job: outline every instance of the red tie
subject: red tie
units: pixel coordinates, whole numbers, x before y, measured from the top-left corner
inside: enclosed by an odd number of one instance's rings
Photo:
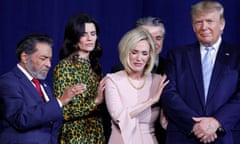
[[[34,78],[33,77],[32,82],[35,84],[37,92],[39,93],[43,101],[45,102],[45,99],[43,93],[41,89],[39,80]]]

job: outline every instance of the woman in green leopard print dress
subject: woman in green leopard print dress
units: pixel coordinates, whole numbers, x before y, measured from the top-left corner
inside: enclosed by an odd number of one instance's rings
[[[101,81],[101,73],[102,73],[100,65],[98,61],[101,55],[101,49],[97,41],[98,27],[96,23],[93,18],[88,15],[84,14],[78,14],[71,18],[66,27],[64,37],[64,43],[62,48],[60,52],[60,61],[54,69],[53,78],[54,91],[56,96],[60,96],[64,91],[68,87],[74,84],[80,84],[82,83],[86,85],[86,89],[80,94],[74,97],[71,102],[67,105],[63,107],[64,120],[62,128],[59,134],[59,140],[61,144],[104,144],[105,140],[102,121],[100,111],[98,107],[103,101],[103,92],[105,83],[105,79]]]

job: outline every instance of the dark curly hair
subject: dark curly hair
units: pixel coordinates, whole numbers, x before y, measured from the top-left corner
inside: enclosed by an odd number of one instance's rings
[[[45,43],[51,46],[51,48],[53,44],[53,40],[50,36],[43,34],[37,33],[34,33],[27,35],[17,44],[16,53],[18,60],[21,60],[21,54],[24,52],[30,55],[31,55],[35,52],[37,51],[36,46],[37,43]]]
[[[80,38],[84,35],[85,31],[85,23],[92,23],[95,25],[97,37],[99,34],[99,27],[96,21],[90,16],[86,14],[77,14],[70,18],[65,28],[64,37],[64,42],[62,47],[60,51],[60,60],[61,60],[69,56],[73,53],[77,51],[76,49],[76,45],[79,41]],[[102,49],[97,38],[94,50],[90,52],[89,59],[90,59],[91,67],[96,74],[101,75],[102,71],[101,65],[99,63],[99,59],[102,55]]]

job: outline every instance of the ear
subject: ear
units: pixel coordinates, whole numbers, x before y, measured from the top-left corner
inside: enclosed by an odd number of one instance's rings
[[[223,31],[225,27],[225,22],[226,24],[225,19],[221,19],[220,24],[221,22],[221,31]]]
[[[192,22],[192,27],[194,34],[196,31],[194,24]]]
[[[28,60],[29,55],[24,52],[22,52],[20,56],[21,60],[22,63],[26,64],[27,62],[27,58]]]

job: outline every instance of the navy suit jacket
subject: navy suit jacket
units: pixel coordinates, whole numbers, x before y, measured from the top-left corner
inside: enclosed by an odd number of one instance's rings
[[[0,143],[5,144],[58,144],[57,139],[58,131],[61,125],[63,118],[62,111],[57,101],[53,96],[53,94],[51,90],[45,83],[41,82],[50,100],[48,102],[44,103],[33,85],[22,72],[17,66],[13,70],[5,74],[0,77],[0,114],[1,112],[0,121]]]
[[[167,129],[167,143],[172,144],[190,144],[197,143],[198,140],[189,135],[193,127],[194,123],[191,117],[214,117],[219,121],[226,132],[226,136],[220,136],[216,141],[216,143],[223,144],[231,144],[240,142],[240,125],[238,124],[240,120],[240,98],[239,85],[240,51],[240,47],[238,47],[222,42],[219,47],[212,75],[208,94],[206,103],[205,104],[201,62],[200,45],[197,43],[174,49],[168,53],[167,57],[169,62],[168,66],[167,75],[170,82],[165,88],[161,100],[163,107],[169,118],[169,123]]]

